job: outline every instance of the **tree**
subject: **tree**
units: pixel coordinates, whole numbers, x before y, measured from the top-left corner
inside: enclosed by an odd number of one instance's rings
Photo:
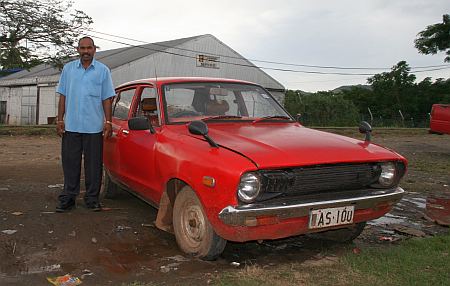
[[[447,55],[444,60],[446,62],[450,62],[450,14],[443,14],[443,23],[439,23],[432,25],[427,26],[426,29],[418,33],[418,38],[415,39],[415,47],[423,54],[435,54],[439,51],[446,51]]]
[[[374,93],[371,89],[356,86],[349,89],[343,90],[342,93],[344,99],[349,100],[358,108],[360,114],[369,114],[369,109],[373,110],[377,108],[379,103]]]
[[[393,66],[390,72],[385,72],[369,77],[367,81],[372,86],[374,94],[378,101],[378,111],[385,114],[398,112],[398,110],[405,110],[411,103],[411,99],[410,94],[414,87],[416,76],[412,74],[409,74],[410,68],[408,64],[404,61],[400,61],[397,65]]]
[[[374,76],[368,78],[367,82],[372,85],[374,91],[385,89],[391,89],[397,87],[397,88],[408,87],[413,86],[416,78],[414,74],[409,74],[410,68],[406,61],[401,61],[394,66],[393,66],[390,72],[384,72],[379,74],[375,74]]]
[[[329,92],[320,91],[312,94],[301,94],[301,91],[295,91],[289,90],[286,92],[285,105],[286,109],[292,114],[301,114],[302,116],[301,122],[308,126],[355,126],[359,121],[359,117],[358,110],[354,104],[349,100],[344,99],[342,95]]]
[[[36,65],[44,62],[57,66],[62,66],[64,60],[74,54],[77,40],[80,36],[89,26],[93,22],[91,18],[83,12],[72,8],[73,2],[70,0],[0,0],[0,67],[4,69],[13,68],[30,68]]]

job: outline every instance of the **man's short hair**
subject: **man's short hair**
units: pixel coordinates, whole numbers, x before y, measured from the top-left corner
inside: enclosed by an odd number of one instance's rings
[[[80,46],[80,42],[84,39],[90,39],[94,47],[96,47],[94,41],[91,37],[87,36],[83,36],[83,37],[79,39],[78,43],[78,47]]]

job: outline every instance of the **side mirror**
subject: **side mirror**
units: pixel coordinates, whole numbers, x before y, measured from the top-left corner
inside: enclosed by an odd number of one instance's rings
[[[203,136],[210,145],[211,147],[215,147],[215,148],[219,147],[217,143],[212,140],[208,135],[208,127],[205,122],[201,121],[193,121],[189,123],[188,128],[188,129],[190,133],[195,135],[199,135]]]
[[[189,132],[195,135],[201,135],[203,136],[208,134],[208,126],[202,121],[191,121],[193,122],[189,123],[188,128]]]
[[[366,121],[362,121],[359,126],[359,132],[363,134],[365,134],[365,141],[370,142],[371,140],[371,135],[372,129],[371,125],[367,122]]]
[[[153,135],[155,132],[155,131],[152,125],[151,125],[146,117],[135,117],[128,120],[128,126],[130,130],[150,130],[150,131]]]
[[[299,113],[295,115],[295,120],[300,123],[301,123],[302,115]]]

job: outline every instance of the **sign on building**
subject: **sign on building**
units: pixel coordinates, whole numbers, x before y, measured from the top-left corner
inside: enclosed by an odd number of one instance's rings
[[[220,58],[216,56],[202,55],[197,55],[197,67],[211,68],[218,69],[220,68],[218,64],[219,64],[219,62]]]

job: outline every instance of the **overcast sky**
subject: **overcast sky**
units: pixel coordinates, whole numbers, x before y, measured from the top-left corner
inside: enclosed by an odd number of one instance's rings
[[[304,65],[349,67],[388,68],[405,59],[411,67],[443,65],[444,53],[433,55],[423,55],[418,53],[413,42],[419,32],[429,25],[442,22],[442,15],[450,13],[450,0],[323,0],[319,1],[307,0],[208,0],[167,0],[163,1],[141,0],[115,1],[107,0],[74,0],[74,7],[83,11],[93,18],[94,22],[91,27],[96,31],[127,37],[151,43],[205,34],[211,34],[248,59],[271,61]],[[306,91],[330,90],[343,85],[356,84],[365,84],[368,76],[352,75],[325,75],[264,70],[289,89],[300,89]],[[253,61],[258,66],[305,71],[363,73],[379,73],[383,70],[351,70],[317,69],[296,66],[274,65]],[[450,78],[450,64],[445,70],[416,73],[418,81],[428,76],[434,79],[441,77]],[[103,50],[120,47],[123,45],[103,40],[96,39],[96,44]]]

